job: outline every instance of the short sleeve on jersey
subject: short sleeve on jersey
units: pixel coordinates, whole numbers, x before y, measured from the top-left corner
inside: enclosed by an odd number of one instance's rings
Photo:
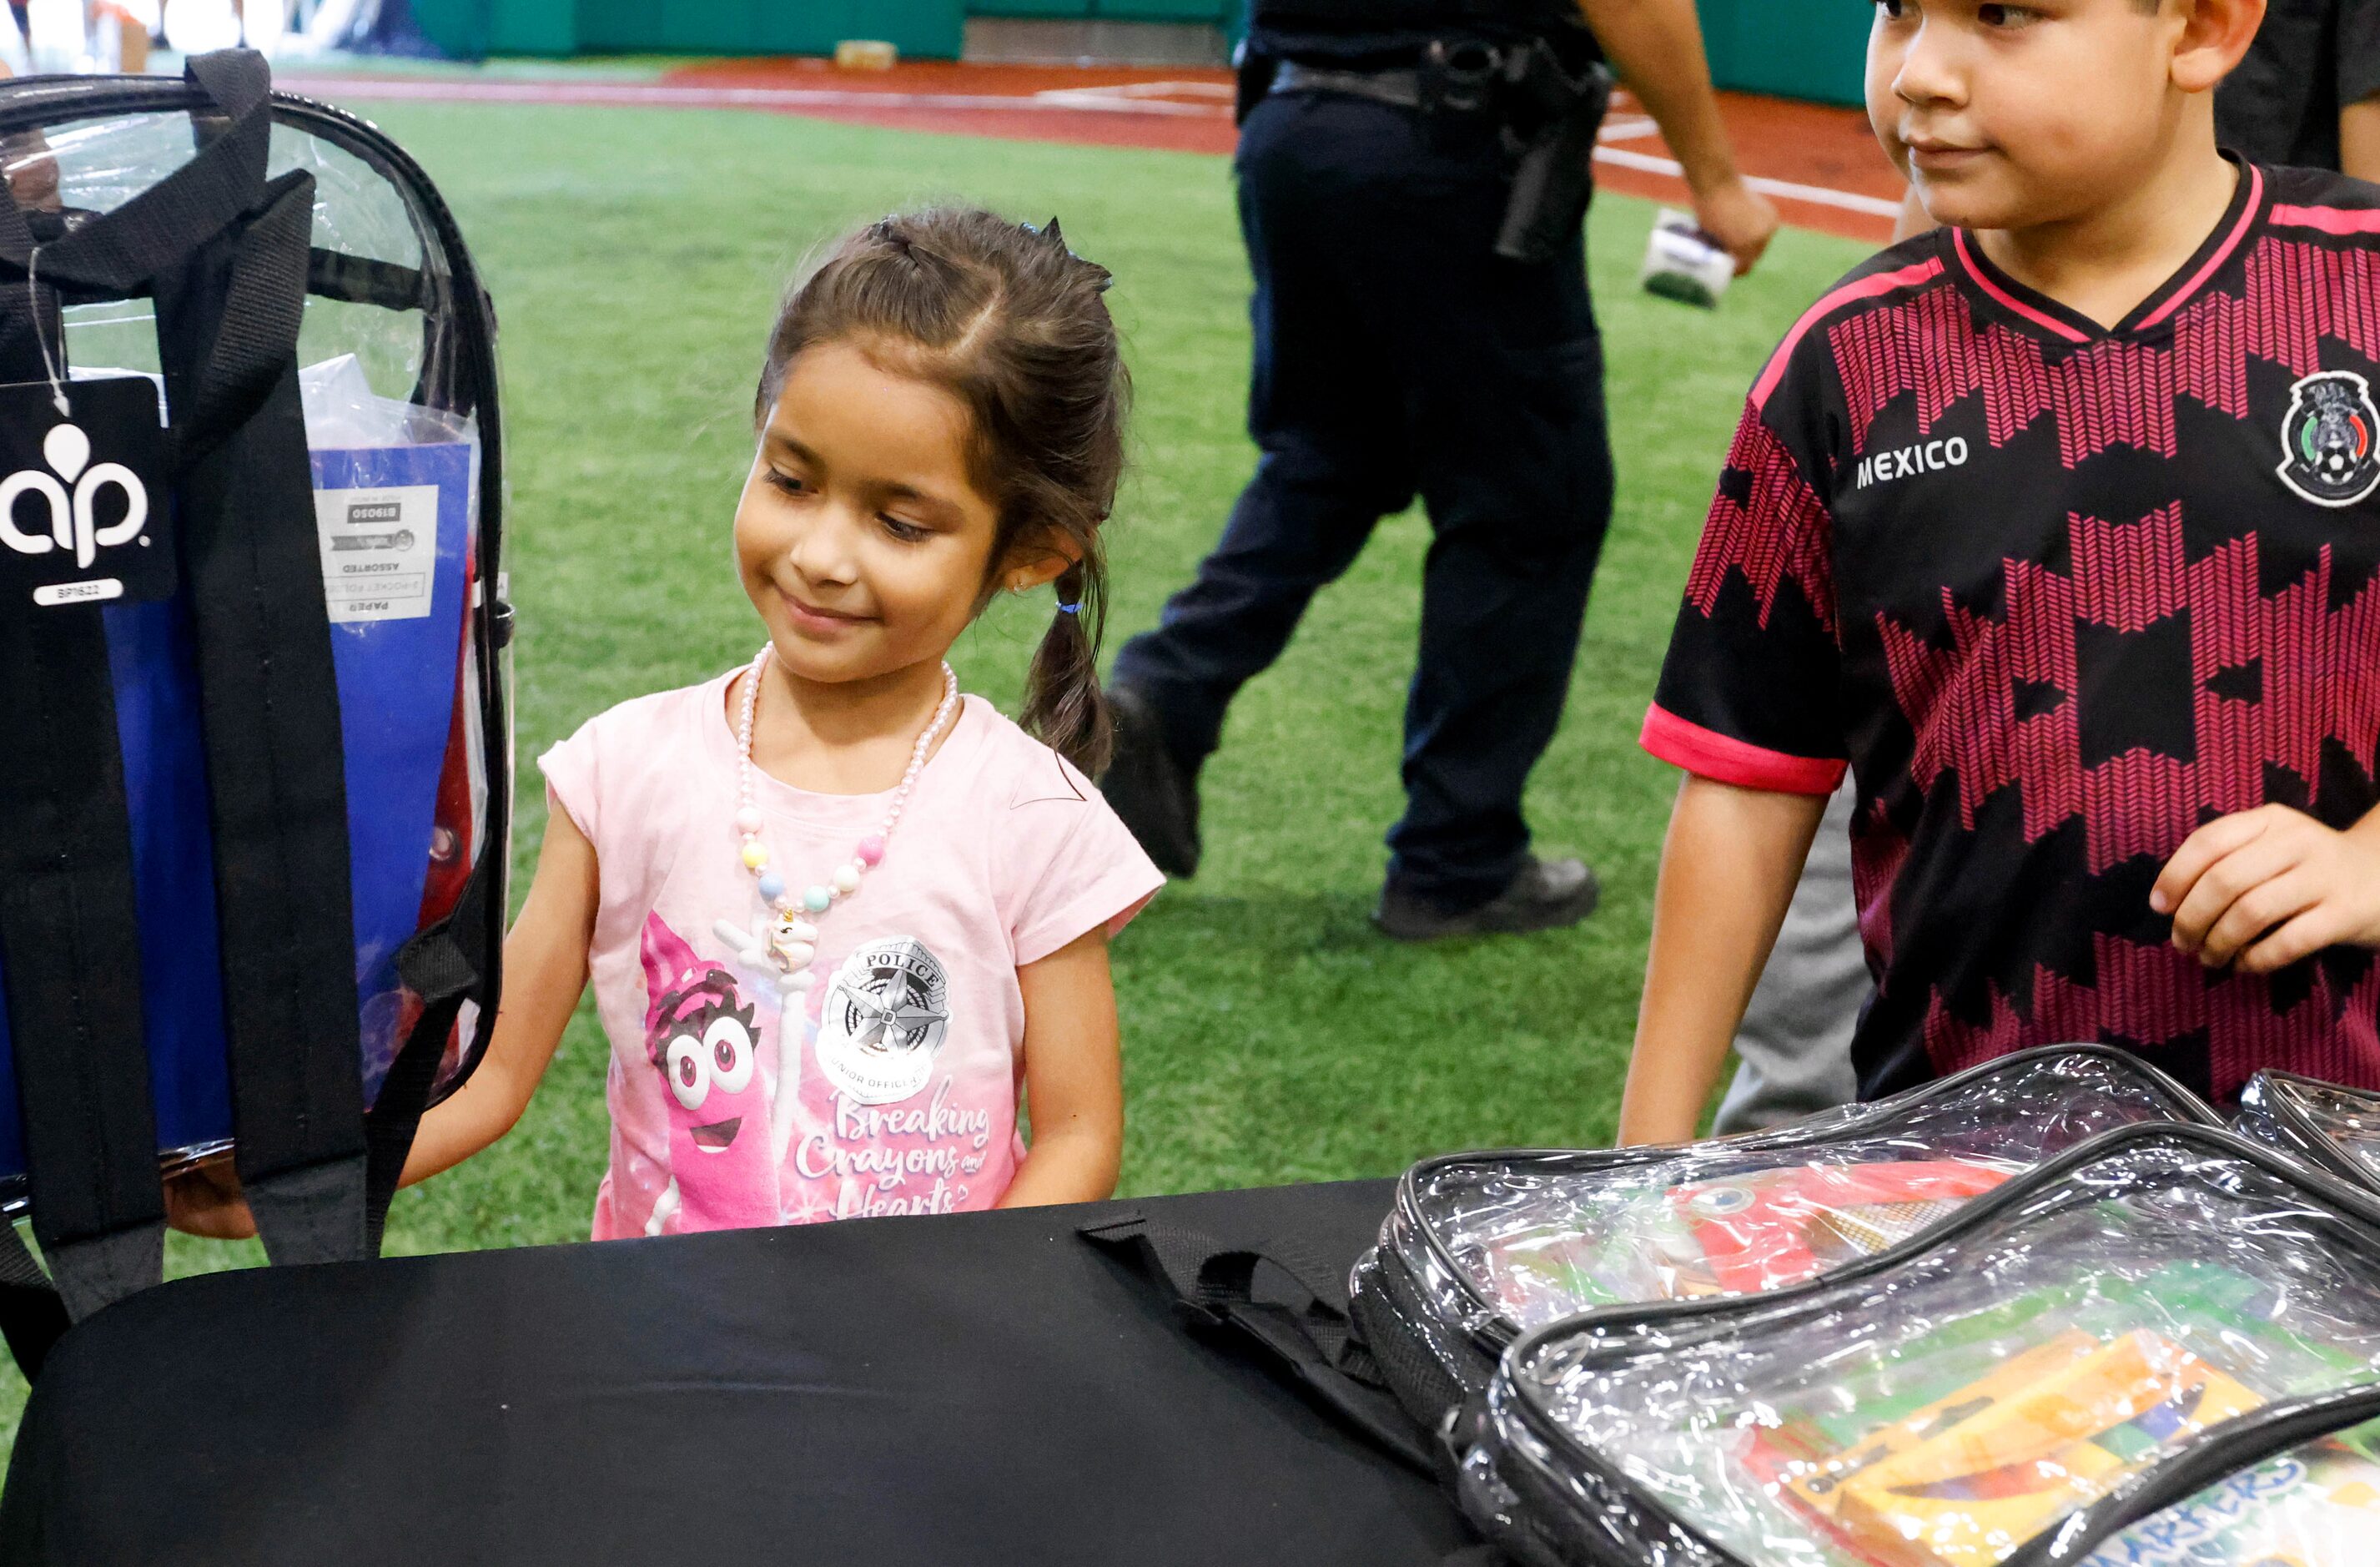
[[[1848,766],[1840,700],[1840,671],[1828,510],[1800,460],[1757,405],[1748,407],[1732,444],[1704,532],[1642,743],[1650,753],[1700,776],[1753,789],[1823,795],[1839,786]]]

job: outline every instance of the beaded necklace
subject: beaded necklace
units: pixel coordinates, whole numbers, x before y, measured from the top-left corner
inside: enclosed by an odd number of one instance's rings
[[[774,967],[778,989],[788,995],[807,990],[812,982],[819,931],[814,920],[856,892],[865,874],[881,859],[934,742],[949,723],[960,701],[955,674],[943,662],[943,695],[929,724],[919,737],[879,831],[861,839],[849,860],[836,868],[826,881],[795,893],[771,865],[771,853],[761,835],[766,820],[757,806],[752,747],[758,692],[774,650],[765,644],[748,668],[737,731],[739,806],[734,822],[741,840],[740,860],[756,877],[759,893],[773,915],[769,923],[749,931],[724,918],[715,928],[750,968]]]

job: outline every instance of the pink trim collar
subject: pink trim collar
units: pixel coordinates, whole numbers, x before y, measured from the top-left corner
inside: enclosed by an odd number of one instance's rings
[[[1954,228],[1952,235],[1954,248],[1970,279],[1997,303],[2012,312],[2071,342],[2081,344],[2092,341],[2089,334],[2021,300],[1996,283],[1984,270],[1971,250],[1966,232]]]
[[[2264,179],[2260,169],[2250,164],[2245,171],[2251,185],[2243,210],[2228,237],[2188,283],[2153,313],[2132,325],[2133,330],[2152,328],[2173,314],[2181,305],[2196,294],[2235,251],[2255,221],[2263,201]]]
[[[2261,170],[2252,164],[2245,166],[2246,199],[2227,237],[2191,277],[2148,316],[2123,323],[2119,330],[2125,334],[2151,329],[2167,320],[2207,285],[2208,280],[2230,259],[2258,218],[2263,204],[2265,183]],[[2093,334],[2021,300],[1993,279],[1976,256],[1965,230],[1952,230],[1953,246],[1969,277],[1997,304],[2071,343],[2085,344],[2093,341]],[[2283,211],[2314,213],[2320,209],[2275,209],[2276,219]],[[2318,221],[2313,226],[2328,226]]]

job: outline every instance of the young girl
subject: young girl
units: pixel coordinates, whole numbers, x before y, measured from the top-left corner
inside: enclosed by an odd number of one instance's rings
[[[488,1055],[466,1087],[424,1119],[404,1175],[408,1184],[455,1165],[504,1136],[528,1104],[589,975],[610,1041],[611,1166],[595,1201],[595,1238],[1101,1198],[1116,1181],[1123,1115],[1107,942],[1162,882],[1087,779],[1107,742],[1094,662],[1103,577],[1099,532],[1118,488],[1128,381],[1102,296],[1110,274],[1069,253],[1054,223],[1039,233],[980,212],[940,210],[888,218],[845,239],[788,299],[771,334],[756,404],[759,445],[735,517],[735,564],[768,638],[748,665],[693,686],[631,700],[594,719],[542,759],[552,813],[533,885],[506,946],[505,994]],[[1059,610],[1034,662],[1022,729],[958,688],[943,656],[993,595],[1056,584]],[[1020,1092],[1032,1111],[1030,1149],[1017,1131]]]

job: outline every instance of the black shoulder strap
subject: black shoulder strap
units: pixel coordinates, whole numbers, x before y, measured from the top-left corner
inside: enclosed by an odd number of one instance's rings
[[[231,120],[199,157],[236,162],[254,199],[236,218],[152,276],[160,346],[173,421],[176,519],[193,616],[209,784],[237,1169],[269,1255],[277,1262],[340,1260],[365,1255],[366,1143],[341,720],[296,357],[310,264],[314,182],[303,170],[264,180],[270,130],[269,78],[261,56],[242,51],[194,59],[189,71]]]
[[[1386,1388],[1368,1352],[1353,1330],[1345,1291],[1330,1269],[1291,1243],[1269,1240],[1260,1246],[1227,1245],[1196,1230],[1157,1222],[1136,1216],[1080,1229],[1086,1241],[1132,1257],[1167,1288],[1194,1324],[1229,1330],[1262,1360],[1288,1372],[1318,1402],[1390,1455],[1426,1475],[1437,1476],[1438,1465],[1415,1427]],[[1258,1268],[1274,1267],[1305,1296],[1302,1306],[1265,1298],[1257,1293]]]
[[[36,1261],[14,1225],[0,1218],[0,1334],[28,1381],[37,1379],[50,1349],[70,1326],[59,1292]]]
[[[499,861],[492,853],[476,865],[455,908],[443,920],[418,933],[396,955],[397,971],[423,1005],[378,1093],[367,1126],[369,1148],[366,1206],[369,1250],[377,1255],[382,1238],[386,1215],[437,1076],[437,1070],[464,1002],[480,986],[478,954],[484,950],[489,892]]]

